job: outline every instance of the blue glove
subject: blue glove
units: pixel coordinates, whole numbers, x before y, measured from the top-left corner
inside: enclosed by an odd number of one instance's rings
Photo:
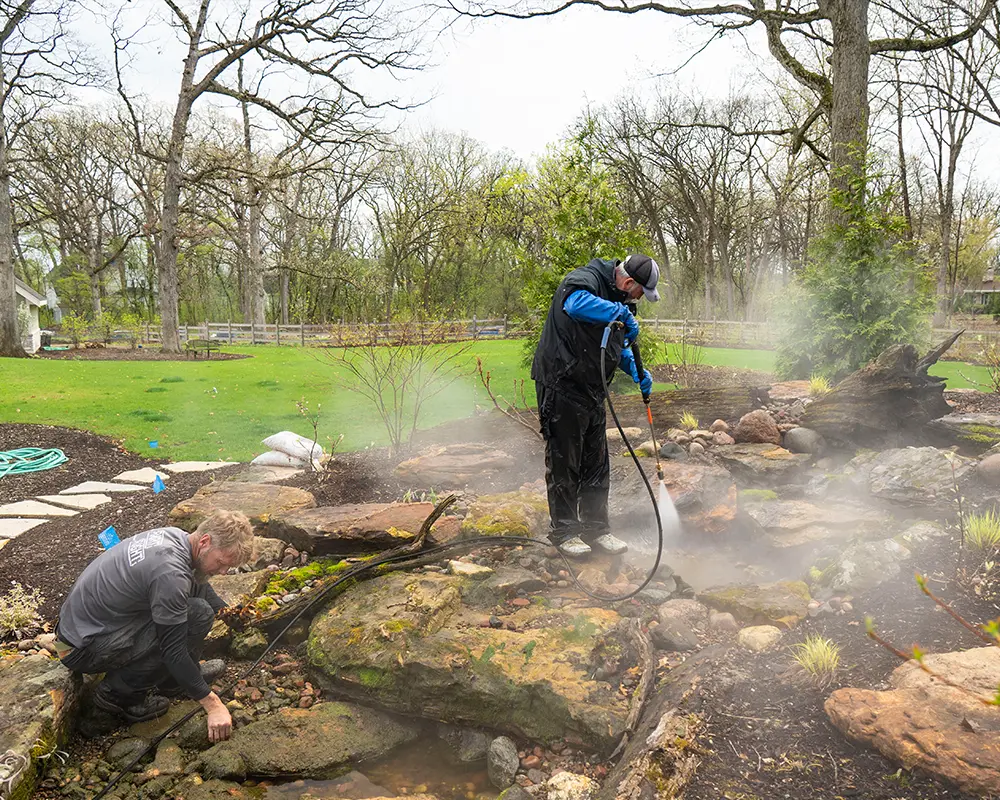
[[[652,390],[653,381],[649,370],[644,369],[644,375],[641,381],[638,381],[643,398],[648,397]]]
[[[639,334],[639,325],[635,318],[628,308],[623,306],[617,317],[618,321],[622,322],[625,328],[625,342],[627,346],[634,342],[637,338]]]
[[[619,368],[624,372],[629,375],[635,383],[640,383],[640,378],[638,374],[637,367],[632,353],[630,348],[624,348],[620,356]]]

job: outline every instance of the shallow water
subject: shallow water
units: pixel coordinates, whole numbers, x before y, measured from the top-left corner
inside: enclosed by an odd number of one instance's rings
[[[381,761],[356,765],[357,771],[341,778],[330,780],[303,780],[266,786],[262,800],[301,800],[304,796],[314,800],[326,800],[330,798],[347,798],[354,800],[370,797],[398,795],[431,794],[442,800],[470,800],[482,796],[495,797],[497,793],[488,782],[485,760],[471,764],[456,763],[447,745],[433,735],[423,734],[421,738],[400,748]]]

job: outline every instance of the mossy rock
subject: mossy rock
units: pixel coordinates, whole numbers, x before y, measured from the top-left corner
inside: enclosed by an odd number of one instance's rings
[[[532,491],[518,491],[479,497],[472,503],[462,524],[462,535],[467,538],[477,536],[517,536],[530,537],[544,535],[548,525],[548,507],[546,498],[542,495]]]
[[[775,625],[792,627],[806,616],[808,604],[811,599],[807,584],[802,581],[782,581],[768,584],[742,584],[711,588],[697,594],[697,599],[715,610],[730,613],[743,623],[750,625]]]
[[[308,646],[309,661],[333,680],[337,689],[397,712],[424,716],[457,725],[490,728],[541,742],[566,738],[600,751],[612,747],[623,731],[629,703],[610,684],[592,680],[591,655],[604,635],[620,621],[616,612],[599,608],[551,611],[536,603],[508,617],[517,630],[497,630],[478,626],[482,615],[470,613],[462,601],[475,582],[455,576],[435,574],[411,575],[395,573],[362,583],[342,595],[335,605],[313,619]]]

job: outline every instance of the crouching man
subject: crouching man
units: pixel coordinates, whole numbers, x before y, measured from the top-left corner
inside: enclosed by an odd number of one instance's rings
[[[228,739],[233,726],[229,711],[207,684],[220,673],[206,674],[199,664],[200,653],[217,613],[226,606],[207,582],[209,577],[220,574],[251,559],[253,532],[245,515],[221,510],[208,518],[191,534],[172,527],[149,530],[122,541],[93,560],[78,578],[61,607],[56,632],[56,649],[63,665],[77,673],[106,673],[94,694],[95,706],[132,722],[152,719],[165,713],[172,697],[185,695],[197,701],[206,709],[209,739],[213,742]]]

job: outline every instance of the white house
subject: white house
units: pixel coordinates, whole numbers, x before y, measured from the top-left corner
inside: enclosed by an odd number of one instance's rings
[[[22,345],[28,353],[35,353],[41,345],[41,337],[39,319],[39,309],[47,304],[46,298],[36,292],[29,286],[15,277],[15,293],[17,304],[18,314],[20,318],[22,308],[26,308],[29,316],[29,323],[22,335]]]

